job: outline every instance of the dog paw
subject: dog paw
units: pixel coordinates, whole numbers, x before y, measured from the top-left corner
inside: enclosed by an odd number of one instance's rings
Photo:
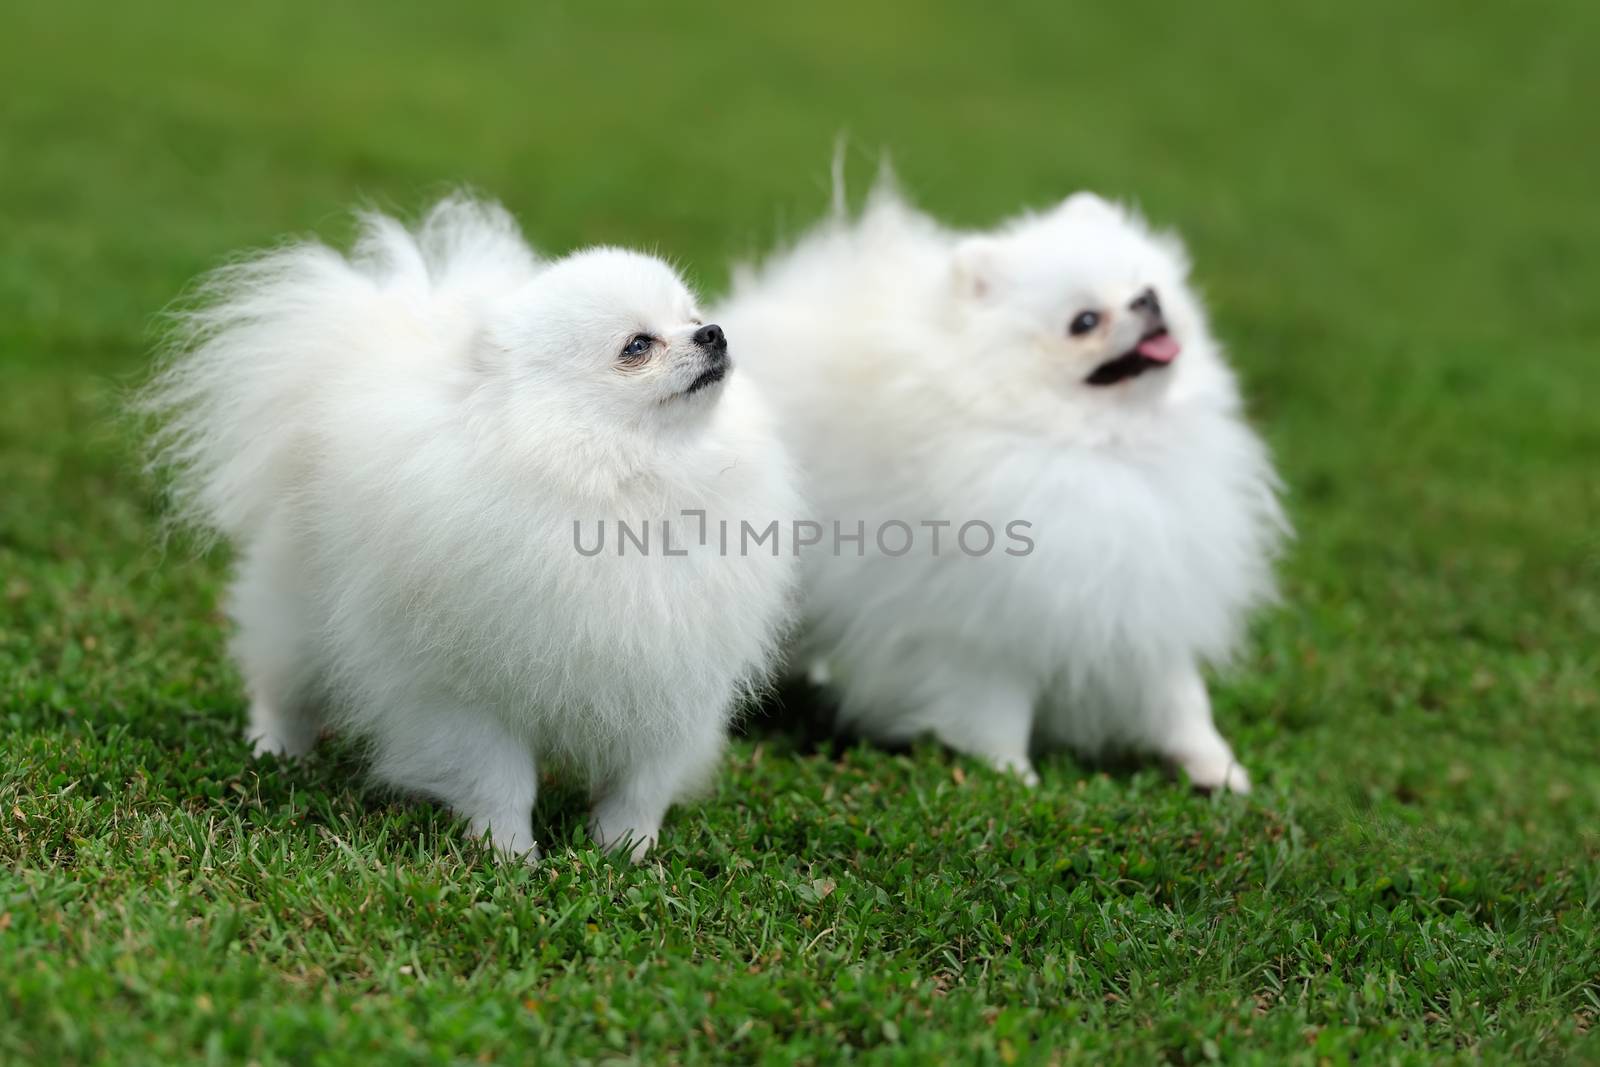
[[[308,754],[317,743],[319,732],[312,720],[303,715],[283,714],[275,704],[257,698],[252,700],[244,738],[251,746],[254,759],[270,755],[282,759],[297,759]]]
[[[1026,757],[1009,756],[1003,757],[990,757],[989,762],[996,770],[1013,775],[1029,788],[1038,787],[1041,780],[1030,760]]]
[[[1193,757],[1176,761],[1179,768],[1186,773],[1195,788],[1207,792],[1219,790],[1243,795],[1251,792],[1251,781],[1247,771],[1230,752],[1225,751],[1201,757]]]
[[[537,865],[543,857],[529,828],[519,825],[523,821],[513,817],[498,821],[492,821],[481,818],[469,819],[469,830],[470,836],[486,844],[498,859],[515,862],[520,861],[531,867]]]
[[[247,739],[251,744],[253,758],[259,759],[269,755],[280,759],[294,759],[305,755],[310,746],[296,743],[271,732],[260,732],[249,735]]]

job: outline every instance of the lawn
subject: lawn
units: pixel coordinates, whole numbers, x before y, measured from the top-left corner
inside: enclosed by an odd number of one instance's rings
[[[578,1061],[1257,1063],[1598,1062],[1600,1002],[1600,201],[1598,6],[1590,2],[1102,5],[747,5],[721,12],[637,4],[198,4],[13,4],[0,31],[0,1061],[23,1063]],[[547,251],[607,240],[662,249],[714,293],[731,262],[796,231],[826,206],[829,156],[841,132],[862,181],[886,148],[916,199],[949,221],[977,226],[1083,186],[1130,198],[1187,234],[1218,323],[1286,477],[1299,537],[1284,565],[1284,604],[1261,619],[1237,668],[1216,681],[1218,717],[1260,784],[1249,799],[1191,795],[1148,764],[1094,768],[1054,754],[1034,791],[930,746],[899,754],[819,737],[799,696],[751,715],[712,796],[673,815],[650,862],[627,868],[586,845],[578,793],[546,789],[534,816],[549,856],[538,870],[493,861],[439,810],[362,788],[354,749],[335,743],[302,765],[252,764],[240,735],[244,705],[215,604],[228,561],[159,539],[160,512],[118,402],[147,366],[161,309],[203,269],[290,232],[348,234],[351,203],[413,210],[456,182],[502,197]]]

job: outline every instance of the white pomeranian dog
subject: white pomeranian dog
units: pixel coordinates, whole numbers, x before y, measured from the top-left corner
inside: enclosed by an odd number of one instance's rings
[[[804,633],[797,661],[837,688],[842,725],[890,742],[927,734],[1036,782],[1029,751],[1036,745],[1063,744],[1091,756],[1117,750],[1152,752],[1166,758],[1200,787],[1247,791],[1251,780],[1214,724],[1201,666],[1223,660],[1237,644],[1249,610],[1272,596],[1272,561],[1287,530],[1268,453],[1243,420],[1238,392],[1187,279],[1187,257],[1177,238],[1153,232],[1133,213],[1086,193],[978,236],[952,233],[913,210],[884,182],[857,220],[842,213],[758,269],[741,271],[717,318],[741,339],[747,367],[771,398],[825,535],[805,554]]]
[[[209,279],[202,308],[186,316],[177,351],[143,398],[162,420],[156,463],[171,469],[181,512],[238,549],[228,608],[238,628],[232,648],[249,688],[249,733],[258,753],[304,754],[326,726],[363,738],[380,782],[444,802],[502,851],[537,856],[530,811],[542,769],[579,774],[594,791],[590,831],[601,846],[645,854],[670,804],[714,770],[736,704],[765,678],[792,598],[792,554],[722,552],[679,513],[700,512],[698,523],[795,514],[794,476],[757,393],[732,368],[723,331],[702,321],[694,297],[673,269],[652,256],[598,247],[546,263],[532,253],[505,211],[458,197],[439,204],[413,232],[383,215],[370,215],[349,258],[319,243],[297,244],[226,269]],[[610,523],[632,533],[596,552]]]

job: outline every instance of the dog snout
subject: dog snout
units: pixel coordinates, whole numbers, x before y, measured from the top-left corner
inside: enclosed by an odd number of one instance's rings
[[[1157,294],[1153,287],[1147,287],[1128,305],[1131,311],[1143,313],[1155,319],[1161,318],[1162,311]]]
[[[727,352],[727,341],[724,332],[717,324],[707,324],[698,329],[693,335],[694,342],[701,347],[714,355],[725,356]]]

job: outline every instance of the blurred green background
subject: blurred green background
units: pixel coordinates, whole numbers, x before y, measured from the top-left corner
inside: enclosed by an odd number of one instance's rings
[[[14,4],[0,15],[0,1053],[20,1061],[464,1059],[505,1051],[561,1058],[1121,1062],[1592,1059],[1600,967],[1600,417],[1599,7],[1591,3],[865,5],[287,3],[237,8],[159,2]],[[1285,567],[1285,600],[1217,691],[1220,720],[1262,785],[1248,803],[1190,797],[1146,766],[1101,773],[1056,755],[1032,795],[931,748],[900,755],[806,744],[791,726],[756,723],[712,798],[670,820],[658,864],[619,869],[583,844],[576,796],[553,793],[536,814],[557,842],[540,872],[507,869],[476,853],[439,812],[361,791],[345,749],[296,767],[251,767],[236,736],[243,706],[213,604],[225,561],[164,548],[118,395],[147,368],[158,312],[205,268],[291,232],[346,236],[354,203],[412,212],[459,183],[503,199],[546,252],[604,240],[661,250],[714,294],[730,264],[801,230],[827,205],[829,156],[842,133],[856,190],[888,152],[913,198],[950,223],[981,226],[1084,187],[1132,200],[1184,234],[1261,428],[1279,456],[1300,536]]]

